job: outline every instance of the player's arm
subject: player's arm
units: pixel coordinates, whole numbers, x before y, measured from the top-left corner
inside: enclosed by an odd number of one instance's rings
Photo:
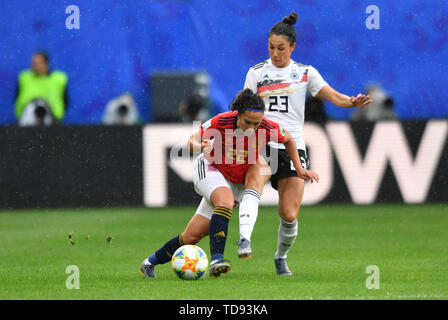
[[[188,141],[188,146],[191,152],[195,153],[208,152],[211,150],[211,145],[212,147],[211,141],[208,139],[202,139],[201,134],[201,130],[198,131],[191,135]]]
[[[367,105],[373,101],[369,95],[359,94],[356,97],[352,96],[350,97],[344,94],[342,94],[337,91],[330,86],[326,85],[318,92],[317,97],[326,99],[336,106],[343,108],[353,108],[351,107],[363,108]]]
[[[205,122],[200,126],[198,131],[191,135],[188,141],[188,146],[190,150],[194,153],[202,153],[200,152],[210,153],[213,147],[212,143],[210,139],[205,139],[213,134],[213,129],[216,125],[217,120],[217,116],[214,117]],[[209,132],[206,134],[206,138],[204,138],[204,132]]]
[[[283,143],[288,154],[290,158],[293,162],[294,166],[299,177],[305,180],[309,180],[312,182],[314,181],[319,182],[319,176],[314,172],[310,170],[306,170],[306,169],[302,167],[297,148],[295,141],[289,133],[285,131],[285,137],[283,141]]]

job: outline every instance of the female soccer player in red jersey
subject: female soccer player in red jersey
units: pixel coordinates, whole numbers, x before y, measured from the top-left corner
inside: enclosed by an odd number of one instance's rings
[[[189,140],[189,147],[191,151],[202,151],[196,160],[193,180],[195,189],[203,198],[193,217],[188,224],[184,232],[170,240],[141,264],[140,271],[147,277],[155,277],[155,266],[170,261],[172,255],[177,248],[185,244],[195,244],[208,234],[210,238],[210,250],[211,254],[210,275],[213,278],[230,271],[230,262],[223,257],[227,237],[228,225],[235,204],[241,202],[245,192],[254,195],[261,193],[263,185],[258,186],[250,181],[258,182],[253,177],[259,174],[264,166],[259,154],[268,142],[273,141],[283,144],[290,156],[299,176],[304,180],[319,181],[317,174],[302,167],[294,140],[289,133],[283,130],[277,123],[267,120],[263,117],[265,106],[263,100],[249,89],[245,89],[236,96],[231,105],[231,111],[220,114],[202,124],[199,131],[193,134]],[[257,162],[260,163],[254,172],[249,169]]]
[[[327,99],[335,105],[344,108],[358,107],[362,108],[372,102],[370,96],[359,94],[355,97],[350,97],[338,92],[328,85],[314,67],[296,62],[290,58],[296,47],[296,33],[294,26],[298,17],[296,13],[292,13],[274,25],[271,30],[268,37],[268,49],[270,58],[250,68],[247,74],[244,87],[249,88],[261,96],[268,108],[265,114],[266,118],[276,122],[290,133],[298,148],[295,153],[299,155],[302,161],[302,165],[307,169],[309,164],[302,135],[302,131],[304,120],[304,109],[307,90],[314,96]],[[281,275],[292,275],[286,263],[287,254],[296,238],[298,227],[297,218],[304,190],[305,182],[291,165],[290,152],[285,152],[283,144],[272,142],[267,148],[272,160],[270,164],[279,169],[271,176],[271,185],[279,192],[279,201],[278,212],[280,216],[280,225],[278,231],[278,242],[274,260],[277,273]],[[251,255],[250,239],[256,219],[256,214],[249,217],[240,215],[240,237],[238,255],[242,258]],[[267,175],[262,176],[258,175],[253,177],[259,180],[257,184],[264,185],[269,179]]]

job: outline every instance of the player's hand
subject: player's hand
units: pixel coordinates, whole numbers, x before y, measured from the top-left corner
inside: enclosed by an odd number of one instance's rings
[[[201,148],[202,152],[209,155],[213,148],[213,144],[212,144],[211,140],[207,139],[203,139],[201,143]]]
[[[363,108],[372,102],[373,102],[372,97],[371,99],[370,95],[359,94],[355,97],[351,96],[353,97],[350,98],[352,105],[356,107],[361,109]]]
[[[310,170],[307,170],[303,168],[301,168],[297,173],[300,178],[306,181],[311,181],[312,184],[315,180],[318,184],[319,181],[319,177],[318,174]]]

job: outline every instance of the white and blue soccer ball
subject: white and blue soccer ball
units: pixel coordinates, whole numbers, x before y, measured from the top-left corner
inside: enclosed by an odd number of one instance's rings
[[[205,251],[198,246],[194,245],[184,245],[176,250],[172,257],[172,268],[178,277],[184,280],[195,280],[201,278],[203,274],[207,271],[209,262]]]

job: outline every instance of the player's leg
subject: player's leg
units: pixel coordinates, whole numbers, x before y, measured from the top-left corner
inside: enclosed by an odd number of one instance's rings
[[[224,259],[224,251],[227,238],[228,225],[234,206],[234,199],[232,191],[232,184],[215,168],[201,155],[197,158],[196,165],[196,170],[194,171],[193,180],[196,192],[204,197],[213,207],[213,212],[210,220],[209,233],[211,258],[210,269],[210,276],[215,277],[230,270],[230,265],[229,261]]]
[[[219,187],[213,191],[210,197],[210,201],[213,205],[214,209],[210,224],[209,232],[211,260],[210,267],[210,277],[218,277],[222,273],[227,273],[230,269],[230,262],[224,259],[224,251],[227,238],[229,221],[231,217],[234,204],[234,199],[232,190],[227,187]]]
[[[238,256],[242,259],[251,257],[252,251],[250,243],[252,234],[258,215],[259,202],[265,185],[269,180],[271,176],[271,171],[269,166],[264,158],[261,155],[258,159],[256,164],[250,166],[245,175],[245,188],[241,202],[239,206],[239,228],[240,234],[239,247],[237,252]]]
[[[208,234],[208,231],[210,223],[210,219],[213,209],[204,198],[203,198],[194,215],[183,232],[171,239],[142,262],[141,266],[139,271],[147,277],[155,278],[155,266],[159,264],[163,264],[170,261],[173,254],[178,248],[185,244],[195,244]]]
[[[279,205],[278,209],[280,218],[280,222],[278,230],[278,236],[277,249],[274,260],[277,274],[282,275],[290,275],[292,274],[287,265],[286,260],[288,252],[297,237],[298,229],[298,222],[297,218],[303,195],[305,182],[298,177],[293,164],[285,150],[275,150],[271,147],[271,157],[273,151],[276,156],[272,158],[270,164],[277,159],[277,169],[271,178],[271,184],[274,189],[278,190],[279,196]],[[298,150],[301,161],[304,168],[309,169],[309,163],[305,150]]]
[[[298,233],[298,222],[297,218],[303,195],[305,182],[301,179],[297,177],[289,177],[278,180],[279,204],[280,226],[279,224],[278,235],[277,250],[275,254],[275,262],[276,270],[279,275],[290,275],[292,274],[287,265],[286,260],[288,252],[295,241]]]
[[[190,220],[185,229],[182,233],[176,236],[167,242],[159,249],[152,255],[148,258],[148,262],[154,265],[161,264],[171,261],[172,256],[175,251],[180,247],[187,244],[196,244],[204,237],[208,234],[209,227],[210,223],[210,218],[205,217],[199,213],[203,212],[203,207],[207,205],[205,199],[203,199],[196,212]]]
[[[213,206],[203,197],[197,209],[195,214],[190,221],[182,234],[183,242],[185,244],[197,244],[201,240],[208,235],[209,230],[210,222],[213,212]]]

